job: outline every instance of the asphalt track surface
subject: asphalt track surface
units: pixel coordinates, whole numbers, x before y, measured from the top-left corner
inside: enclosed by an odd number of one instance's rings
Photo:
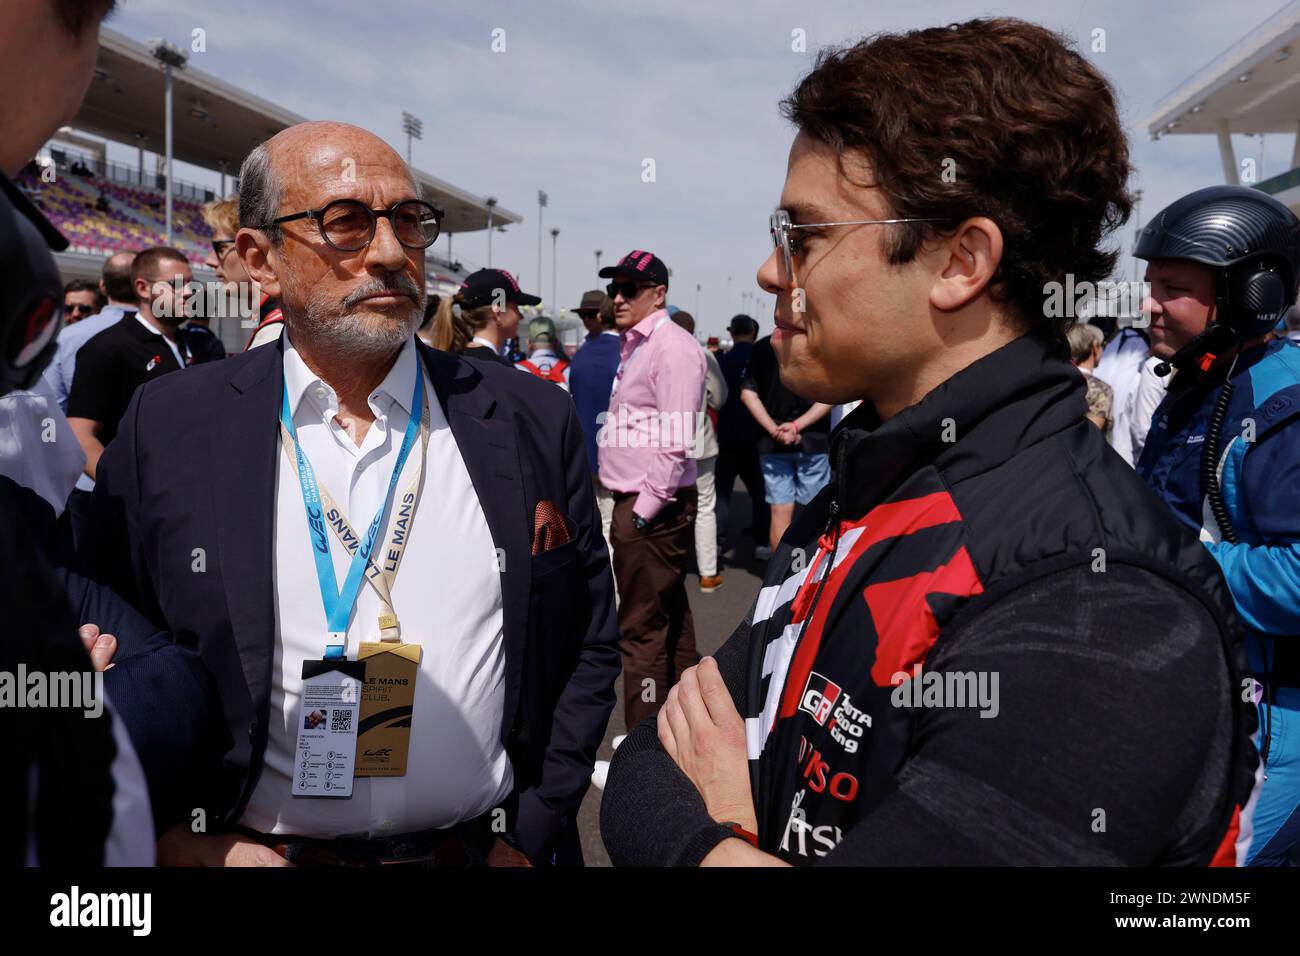
[[[731,540],[736,546],[732,559],[726,560],[720,555],[719,562],[724,585],[708,595],[700,592],[692,558],[686,584],[694,620],[698,650],[703,655],[715,652],[741,621],[758,594],[764,563],[753,558],[754,541],[740,532],[750,521],[750,500],[742,485],[738,482],[731,501]],[[599,814],[601,791],[593,786],[588,791],[579,815],[579,827],[587,866],[610,866],[599,832]],[[613,752],[611,744],[615,736],[625,733],[622,699],[622,676],[618,680],[619,701],[609,722],[604,740],[597,755],[598,759],[609,760]]]

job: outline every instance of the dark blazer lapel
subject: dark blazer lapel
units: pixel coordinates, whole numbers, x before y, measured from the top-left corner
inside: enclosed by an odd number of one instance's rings
[[[501,578],[506,666],[505,706],[502,741],[507,739],[517,708],[528,621],[532,521],[527,509],[513,423],[504,416],[496,416],[497,404],[480,372],[461,358],[419,344],[419,349],[477,495],[496,547],[504,554]]]
[[[256,714],[262,720],[268,704],[274,649],[274,518],[277,485],[276,456],[279,449],[277,422],[283,387],[283,336],[279,345],[259,347],[227,384],[236,393],[220,403],[212,424],[210,474],[212,479],[220,568],[235,643]]]

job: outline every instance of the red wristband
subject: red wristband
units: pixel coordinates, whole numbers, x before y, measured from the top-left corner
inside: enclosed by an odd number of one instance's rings
[[[757,849],[759,845],[758,835],[746,829],[738,823],[731,822],[725,824],[734,834],[747,842]]]

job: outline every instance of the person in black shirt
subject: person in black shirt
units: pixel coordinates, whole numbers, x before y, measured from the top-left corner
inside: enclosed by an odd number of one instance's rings
[[[227,358],[226,349],[222,341],[210,327],[206,318],[191,318],[179,332],[179,340],[183,341],[185,346],[181,353],[188,351],[192,364],[198,364]]]
[[[741,398],[745,407],[766,434],[759,439],[758,450],[765,486],[765,499],[770,508],[769,547],[774,550],[793,519],[796,504],[806,506],[830,479],[828,427],[826,418],[832,406],[828,404],[808,402],[783,385],[770,335],[756,343],[750,356],[742,384]]]
[[[154,247],[140,252],[132,263],[132,279],[139,310],[93,337],[80,349],[67,407],[68,420],[87,457],[85,473],[94,480],[100,455],[117,433],[119,421],[138,385],[193,363],[194,357],[178,329],[185,316],[185,303],[193,294],[191,269],[183,253],[170,247]]]
[[[755,537],[756,555],[764,559],[771,556],[767,533],[770,527],[770,512],[765,500],[765,493],[757,446],[764,433],[742,401],[741,385],[758,330],[758,323],[750,316],[741,314],[733,317],[728,327],[733,339],[732,347],[717,358],[727,385],[727,398],[718,414],[717,431],[719,450],[717,466],[717,509],[719,533],[725,553],[731,549],[728,543],[731,498],[737,476],[741,479],[750,498],[751,508],[751,532]]]

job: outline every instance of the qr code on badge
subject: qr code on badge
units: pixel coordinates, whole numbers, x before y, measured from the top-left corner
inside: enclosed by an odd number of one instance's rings
[[[351,732],[353,711],[350,709],[333,709],[331,715],[331,731],[335,733],[347,733]]]

